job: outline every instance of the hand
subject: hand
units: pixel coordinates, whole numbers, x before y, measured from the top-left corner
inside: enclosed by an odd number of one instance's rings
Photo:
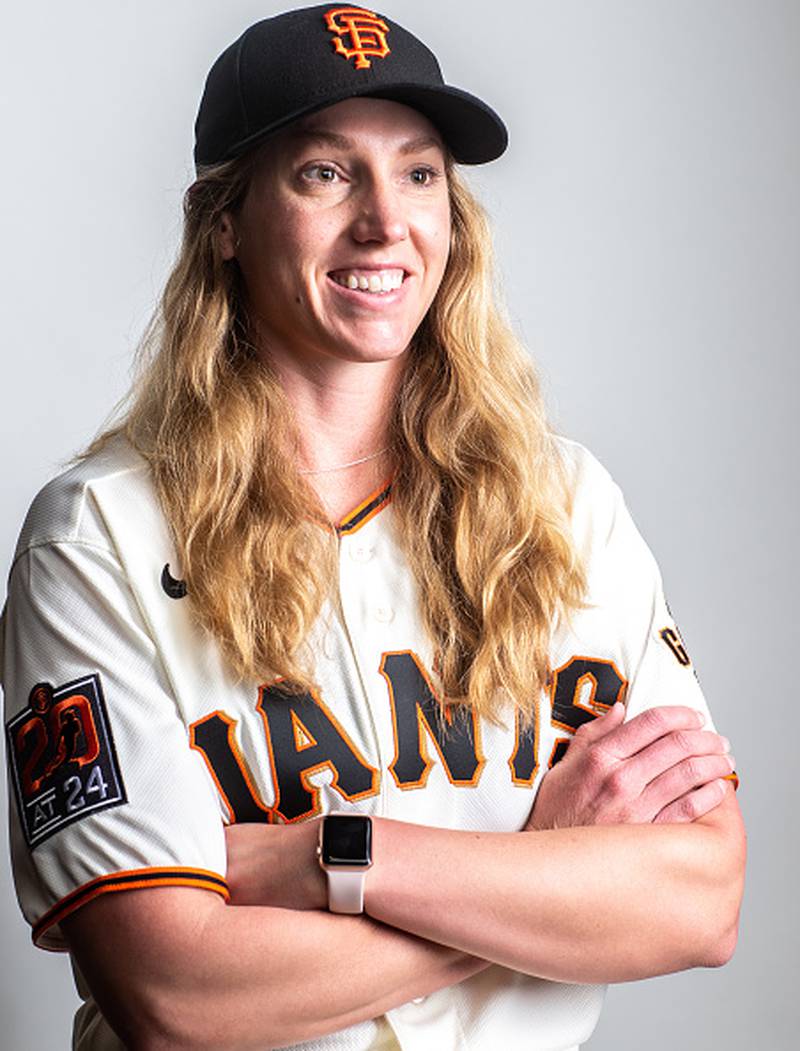
[[[225,830],[228,865],[226,877],[231,894],[230,903],[234,905],[260,905],[299,910],[306,909],[322,909],[327,907],[327,888],[324,874],[319,865],[316,851],[319,833],[319,821],[313,820],[289,825],[272,825],[253,823],[230,825]]]
[[[565,757],[544,777],[525,830],[585,825],[694,821],[721,803],[727,791],[724,779],[735,769],[726,739],[711,731],[700,730],[705,719],[694,709],[677,706],[660,706],[644,712],[623,724],[625,708],[619,701],[605,714],[579,728],[570,742]]]

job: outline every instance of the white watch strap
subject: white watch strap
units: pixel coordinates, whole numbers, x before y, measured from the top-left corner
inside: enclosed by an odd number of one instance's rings
[[[367,868],[353,869],[336,869],[329,866],[326,870],[328,885],[329,910],[336,913],[359,914],[363,912],[364,904],[364,890]]]

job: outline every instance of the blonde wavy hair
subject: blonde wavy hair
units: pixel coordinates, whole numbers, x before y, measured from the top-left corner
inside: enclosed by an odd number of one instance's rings
[[[556,623],[582,605],[586,577],[571,540],[568,491],[532,364],[496,304],[490,237],[486,214],[448,162],[452,233],[449,261],[438,293],[410,348],[390,430],[396,468],[391,495],[399,539],[418,585],[423,623],[435,646],[434,679],[444,704],[467,704],[496,722],[510,701],[528,719],[549,676],[549,642]],[[307,641],[336,580],[337,556],[335,536],[308,518],[317,498],[295,466],[296,432],[291,409],[275,376],[250,344],[245,299],[237,262],[222,259],[218,231],[223,212],[236,213],[245,196],[260,151],[204,171],[185,195],[183,245],[140,350],[140,371],[121,423],[99,436],[89,453],[122,432],[150,464],[158,497],[170,525],[197,621],[217,640],[234,674],[248,679],[283,678],[299,690],[314,687],[313,664]]]

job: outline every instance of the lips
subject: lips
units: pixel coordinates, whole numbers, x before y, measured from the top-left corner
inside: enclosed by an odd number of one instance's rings
[[[352,291],[357,291],[368,294],[386,294],[394,291],[401,287],[406,276],[406,271],[402,268],[388,267],[379,269],[351,268],[341,269],[330,271],[328,276],[337,284]]]

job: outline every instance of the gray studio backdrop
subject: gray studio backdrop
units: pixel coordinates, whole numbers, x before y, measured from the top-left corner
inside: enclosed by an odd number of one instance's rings
[[[510,124],[512,145],[506,157],[473,176],[493,216],[510,311],[544,372],[554,419],[562,430],[589,445],[621,483],[641,529],[660,561],[670,598],[718,724],[734,742],[750,839],[750,861],[739,951],[730,966],[612,988],[590,1051],[788,1050],[796,1047],[798,922],[796,808],[797,499],[800,260],[800,8],[796,0],[507,0],[390,0],[385,9],[434,45],[449,79],[489,99]],[[2,501],[0,560],[5,574],[22,517],[35,491],[95,430],[127,385],[130,356],[167,271],[178,237],[181,193],[191,178],[191,127],[205,72],[215,55],[249,23],[282,8],[273,2],[188,0],[33,2],[6,10],[2,35],[3,236]],[[57,1051],[68,1046],[74,996],[66,958],[35,951],[16,908],[6,856],[0,860],[1,1051]]]

